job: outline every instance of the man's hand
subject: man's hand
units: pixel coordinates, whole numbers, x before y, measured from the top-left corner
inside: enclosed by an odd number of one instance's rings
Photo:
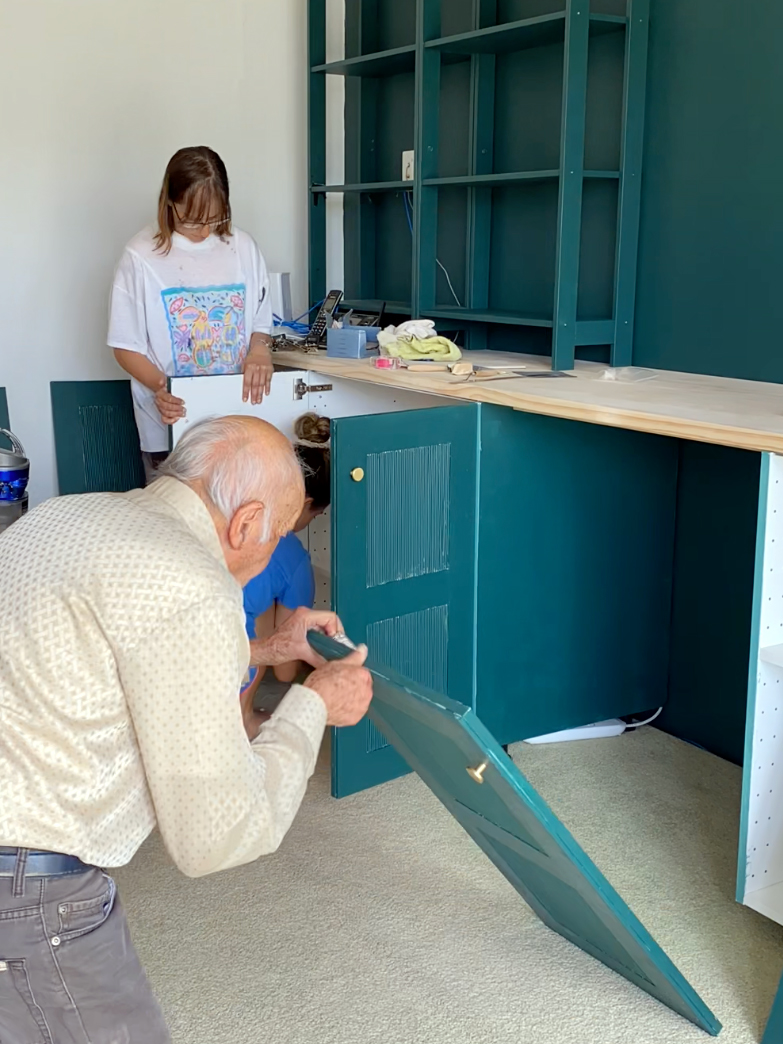
[[[243,721],[246,733],[250,742],[257,738],[263,725],[271,719],[271,714],[266,711],[256,711],[251,708],[248,712],[243,712]]]
[[[322,698],[327,710],[327,724],[334,726],[349,726],[357,724],[365,714],[372,698],[372,678],[368,670],[363,667],[367,654],[366,646],[360,646],[344,659],[331,662],[313,672],[306,680],[304,684],[317,693]]]
[[[269,395],[271,391],[271,384],[273,373],[273,366],[270,348],[270,342],[264,335],[252,334],[249,349],[243,369],[244,378],[243,385],[243,402],[250,400],[253,405],[257,405],[262,402],[264,394]]]
[[[155,402],[163,423],[168,425],[172,425],[185,416],[185,405],[184,400],[173,395],[165,387],[157,391],[155,397]]]
[[[331,612],[311,610],[300,606],[268,639],[257,639],[250,642],[250,665],[263,665],[272,667],[294,661],[302,661],[314,667],[318,667],[326,662],[312,648],[307,640],[307,631],[316,630],[331,637],[342,632],[343,628],[338,616]]]

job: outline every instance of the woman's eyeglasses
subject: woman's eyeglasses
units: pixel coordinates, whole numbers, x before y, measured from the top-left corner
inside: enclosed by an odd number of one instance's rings
[[[223,224],[225,220],[224,216],[212,219],[208,219],[203,221],[185,221],[180,215],[176,205],[172,202],[170,205],[180,226],[189,230],[200,230],[206,227],[211,230]]]

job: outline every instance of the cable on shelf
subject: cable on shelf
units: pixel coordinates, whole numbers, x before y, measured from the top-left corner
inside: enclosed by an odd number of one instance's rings
[[[320,301],[294,319],[286,321],[277,315],[273,313],[274,327],[282,329],[286,329],[305,338],[310,331],[310,326],[309,322],[302,322],[306,317],[308,320],[311,313],[322,305],[324,301]]]
[[[403,200],[406,216],[411,234],[413,237],[412,207],[414,207],[409,199],[410,192],[403,192]],[[436,263],[442,270],[446,278],[450,290],[458,307],[462,307],[460,300],[454,288],[448,271],[440,260],[436,257]]]

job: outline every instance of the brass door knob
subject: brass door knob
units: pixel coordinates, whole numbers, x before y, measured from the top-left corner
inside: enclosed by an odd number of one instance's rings
[[[353,481],[357,483],[363,481],[365,474],[364,469],[358,467],[351,470],[350,475]]]
[[[484,780],[483,775],[489,763],[485,761],[474,767],[467,767],[466,771],[473,780],[479,784],[483,784]]]

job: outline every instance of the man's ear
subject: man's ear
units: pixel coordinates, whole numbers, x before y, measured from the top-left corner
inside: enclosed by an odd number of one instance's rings
[[[263,530],[266,519],[266,506],[261,502],[251,502],[240,507],[234,514],[229,524],[227,532],[227,539],[230,547],[235,551],[239,551],[247,542],[259,543],[259,537]]]

